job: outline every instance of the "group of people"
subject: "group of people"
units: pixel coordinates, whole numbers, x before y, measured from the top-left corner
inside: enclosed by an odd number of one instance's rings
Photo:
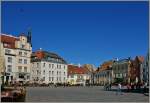
[[[146,81],[143,85],[143,83],[131,83],[126,85],[127,89],[127,92],[133,92],[133,90],[137,90],[139,92],[146,93],[147,91],[147,87],[148,85]],[[118,83],[118,87],[116,95],[117,94],[119,93],[122,94],[122,87],[121,83]]]
[[[142,88],[144,93],[146,92],[147,84],[148,86],[147,82],[144,83],[135,83],[127,84],[127,91],[130,92],[134,90],[140,90],[138,91],[142,92]]]
[[[148,86],[147,82],[143,83],[131,83],[124,86],[123,85],[121,82],[119,83],[117,83],[116,87],[115,85],[116,89],[116,95],[121,94],[122,96],[123,92],[122,91],[127,90],[127,92],[134,92],[134,90],[137,92],[145,93],[148,92],[147,87]],[[104,90],[111,90],[112,84],[110,83],[106,83],[104,86]],[[124,87],[124,90],[123,89]]]

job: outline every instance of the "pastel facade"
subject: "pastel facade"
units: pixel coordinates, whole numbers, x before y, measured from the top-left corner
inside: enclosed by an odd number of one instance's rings
[[[4,81],[11,82],[9,81],[13,82],[17,81],[22,82],[26,82],[30,80],[30,58],[32,50],[31,43],[30,41],[29,43],[27,39],[29,39],[28,36],[23,35],[25,34],[22,34],[18,37],[17,37],[10,35],[2,34],[0,35],[1,39],[1,48],[3,52],[2,54],[4,57],[4,68],[5,66],[4,71]],[[19,70],[20,66],[23,70],[25,67],[26,71],[21,71]],[[27,55],[22,55],[18,54],[21,52],[26,54]],[[18,61],[21,59],[22,59],[22,62]],[[23,62],[24,59],[27,62]]]
[[[95,69],[96,69],[94,65],[89,64],[85,64],[82,66],[83,68],[86,72],[88,76],[87,83],[89,84],[93,84],[94,82],[94,73]]]
[[[107,61],[105,62],[101,65],[100,66],[95,72],[95,79],[94,83],[100,85],[105,85],[107,83],[111,83],[112,81],[113,74],[112,67],[113,61]]]
[[[88,75],[86,71],[83,67],[81,67],[74,65],[68,65],[68,78],[67,82],[72,85],[78,85],[76,84],[82,85],[86,85],[87,81],[89,81],[90,77],[89,73]]]

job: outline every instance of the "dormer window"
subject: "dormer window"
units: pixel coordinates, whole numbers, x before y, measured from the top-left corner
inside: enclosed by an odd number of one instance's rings
[[[51,60],[50,56],[49,58],[48,56],[48,60]]]

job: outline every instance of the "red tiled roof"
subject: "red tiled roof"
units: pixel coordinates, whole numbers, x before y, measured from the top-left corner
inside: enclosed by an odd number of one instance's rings
[[[38,51],[36,52],[35,53],[35,57],[36,55],[38,59],[40,59],[44,58],[44,52],[42,51]]]
[[[109,68],[107,67],[110,67],[113,63],[113,61],[106,61],[108,62],[104,62],[100,67],[99,72],[105,70]]]
[[[73,65],[68,65],[68,74],[86,74],[85,68],[84,70],[82,67],[80,67]]]
[[[15,47],[15,41],[19,38],[9,35],[2,35],[4,34],[0,35],[0,38],[2,39],[0,39],[3,44],[4,42],[4,48],[9,48],[14,49]]]

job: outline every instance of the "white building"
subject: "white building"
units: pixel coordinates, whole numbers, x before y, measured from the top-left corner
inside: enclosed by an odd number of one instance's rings
[[[30,35],[26,36],[23,34],[22,34],[18,37],[17,37],[10,35],[2,34],[0,35],[1,41],[1,48],[2,50],[0,51],[3,51],[2,54],[4,57],[4,82],[5,80],[8,84],[11,80],[11,82],[19,81],[20,82],[24,82],[29,81],[30,77],[30,58],[32,50],[31,44],[31,40],[29,40],[29,36]],[[25,68],[27,71],[28,72],[24,71],[20,71],[20,67]],[[21,59],[25,61],[26,62],[21,62],[18,60],[22,60]],[[24,55],[20,55],[21,51]],[[27,75],[28,73],[28,77]],[[20,76],[21,75],[23,76]]]
[[[40,50],[35,52],[32,55],[32,67],[31,65],[32,70],[31,72],[32,78],[31,78],[33,82],[42,83],[47,83],[45,84],[52,83],[66,83],[67,81],[67,64],[65,60],[59,56],[57,54],[45,51]]]

